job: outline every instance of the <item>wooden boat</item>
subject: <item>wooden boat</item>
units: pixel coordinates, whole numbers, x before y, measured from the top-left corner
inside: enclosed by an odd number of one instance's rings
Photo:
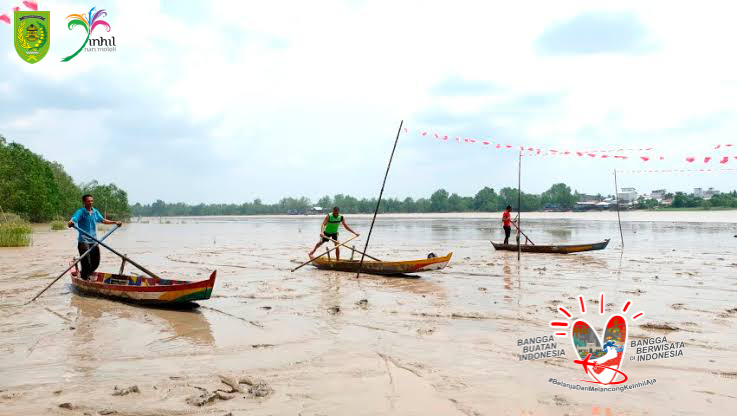
[[[453,253],[452,252],[443,257],[433,257],[424,259],[405,261],[384,261],[364,260],[361,272],[369,274],[388,275],[396,275],[436,270],[440,270],[446,267],[451,258]],[[319,269],[350,272],[358,272],[360,260],[337,260],[320,257],[313,261],[312,264]]]
[[[214,286],[217,272],[213,271],[209,279],[195,282],[164,279],[156,279],[151,277],[123,275],[96,272],[91,275],[89,280],[84,280],[78,277],[78,272],[74,271],[72,275],[72,287],[81,293],[112,298],[128,302],[161,305],[174,305],[209,299]]]
[[[553,253],[564,254],[597,250],[602,250],[606,248],[610,240],[607,239],[603,241],[589,244],[561,245],[521,245],[520,247],[522,252],[537,253]],[[496,243],[492,241],[492,244],[496,250],[518,251],[518,246],[515,244],[506,244]]]

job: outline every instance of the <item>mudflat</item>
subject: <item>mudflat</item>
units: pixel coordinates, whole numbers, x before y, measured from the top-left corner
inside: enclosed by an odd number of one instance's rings
[[[123,226],[106,242],[164,277],[198,281],[217,268],[218,280],[211,299],[190,310],[166,310],[141,307],[75,294],[66,276],[33,304],[23,305],[64,268],[76,253],[75,232],[36,230],[31,247],[0,249],[0,353],[0,414],[235,415],[550,415],[729,414],[737,405],[737,237],[737,211],[623,213],[625,246],[621,251],[616,213],[523,213],[523,229],[537,243],[587,243],[612,238],[607,250],[571,255],[522,254],[494,251],[488,240],[501,240],[500,214],[386,215],[378,219],[368,253],[384,260],[409,260],[455,252],[450,265],[442,271],[422,274],[420,279],[391,278],[316,270],[308,266],[290,273],[317,240],[321,216],[153,218]],[[605,292],[607,311],[616,312],[629,300],[629,340],[663,337],[683,344],[683,356],[639,362],[629,360],[635,349],[627,352],[622,368],[632,384],[655,378],[655,384],[622,392],[592,392],[573,390],[551,383],[550,379],[576,384],[585,377],[568,337],[554,338],[567,355],[521,362],[519,340],[553,334],[549,321],[564,318],[556,309],[561,305],[578,316],[578,295],[584,296],[590,308],[585,318],[600,330],[607,323],[597,301]],[[346,215],[351,227],[366,234],[370,216]],[[117,272],[119,260],[104,249],[100,271]],[[641,319],[630,320],[636,312],[645,312]],[[355,245],[363,249],[364,236]]]

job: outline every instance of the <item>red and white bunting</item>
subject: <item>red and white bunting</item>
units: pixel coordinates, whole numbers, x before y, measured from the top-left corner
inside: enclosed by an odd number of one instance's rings
[[[480,144],[491,148],[503,150],[512,150],[520,153],[525,157],[537,156],[541,157],[558,156],[567,156],[583,158],[600,159],[636,160],[643,162],[672,160],[682,160],[688,163],[718,164],[725,165],[732,159],[737,160],[737,156],[725,155],[699,157],[695,156],[687,156],[682,158],[652,153],[656,151],[654,147],[625,148],[609,149],[575,150],[547,149],[536,147],[503,143],[498,143],[490,139],[464,138],[457,136],[454,141],[460,144]],[[448,135],[426,130],[416,130],[417,134],[422,137],[434,138],[440,141],[450,142]],[[732,144],[717,144],[709,152],[729,150],[736,146]],[[403,131],[406,135],[415,132],[404,126]],[[702,168],[694,171],[704,171]]]
[[[617,173],[639,174],[660,173],[703,173],[726,172],[737,172],[737,168],[719,168],[715,169],[709,168],[704,168],[700,169],[647,169],[625,170],[617,170]]]

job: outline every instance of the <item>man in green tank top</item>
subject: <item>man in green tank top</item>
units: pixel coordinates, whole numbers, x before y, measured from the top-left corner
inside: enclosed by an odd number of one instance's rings
[[[332,239],[337,247],[338,235],[338,231],[341,224],[349,231],[357,236],[359,235],[347,225],[344,218],[340,213],[338,207],[334,207],[332,212],[327,215],[323,221],[320,235],[321,237],[320,241],[316,244],[312,251],[308,254],[311,259],[318,248],[324,243]],[[339,259],[340,251],[339,247],[335,249],[336,259]]]

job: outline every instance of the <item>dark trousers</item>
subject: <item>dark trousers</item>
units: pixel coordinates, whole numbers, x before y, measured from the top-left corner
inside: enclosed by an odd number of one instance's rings
[[[504,226],[505,237],[504,242],[505,245],[510,243],[508,241],[511,234],[511,227],[509,226]]]
[[[80,277],[85,280],[88,280],[90,275],[98,268],[100,261],[100,253],[99,246],[97,246],[86,256],[80,261],[82,268]],[[80,242],[78,244],[78,249],[80,256],[84,253],[90,248],[91,244]]]

